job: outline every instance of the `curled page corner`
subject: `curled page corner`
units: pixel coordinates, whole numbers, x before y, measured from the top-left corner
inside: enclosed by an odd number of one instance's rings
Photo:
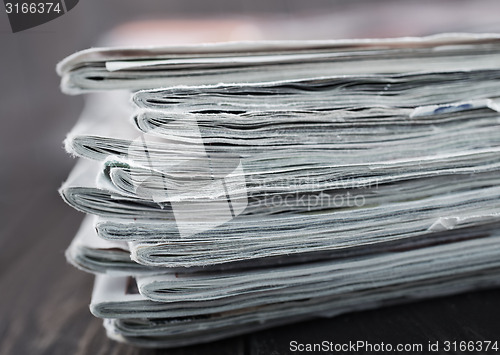
[[[428,229],[428,231],[435,232],[454,229],[458,227],[462,227],[465,225],[473,223],[488,223],[492,222],[497,221],[500,216],[499,212],[493,212],[489,213],[477,214],[465,216],[453,216],[439,217]]]
[[[459,217],[439,217],[428,229],[428,231],[436,232],[454,229],[457,225],[459,221]]]
[[[487,107],[497,112],[500,112],[500,98],[492,98],[487,100]]]

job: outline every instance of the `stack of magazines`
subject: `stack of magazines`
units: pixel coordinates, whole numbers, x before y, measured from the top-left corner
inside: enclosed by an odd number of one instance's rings
[[[88,215],[66,253],[69,263],[96,275],[90,310],[101,319],[110,338],[143,346],[173,347],[209,341],[315,317],[329,317],[351,311],[500,285],[500,74],[500,36],[453,34],[417,38],[369,40],[228,43],[144,48],[97,48],[76,53],[58,64],[63,91],[70,94],[87,93],[84,113],[65,141],[66,151],[80,159],[59,191],[65,202]]]

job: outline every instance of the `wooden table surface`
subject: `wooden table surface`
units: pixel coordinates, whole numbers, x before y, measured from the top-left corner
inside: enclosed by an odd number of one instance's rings
[[[312,5],[303,1],[277,2],[273,5],[263,1],[251,2],[215,1],[213,7],[199,1],[196,6],[180,0],[165,2],[144,2],[140,11],[130,2],[112,0],[105,2],[80,2],[75,9],[63,17],[36,29],[16,34],[11,34],[4,13],[0,13],[0,116],[2,124],[0,131],[0,354],[157,354],[165,351],[140,349],[107,340],[100,320],[93,317],[88,309],[93,277],[75,269],[65,262],[64,252],[74,235],[83,216],[66,205],[57,194],[57,190],[75,162],[63,152],[62,142],[66,133],[74,124],[82,108],[82,97],[63,96],[58,89],[59,80],[54,71],[55,63],[72,52],[91,46],[101,34],[122,21],[131,19],[135,13],[156,14],[159,8],[165,15],[219,13],[223,8],[227,11],[248,11],[254,13],[308,11]],[[371,342],[412,343],[426,344],[430,340],[500,340],[500,290],[496,289],[349,314],[331,319],[320,319],[276,328],[209,344],[180,349],[168,350],[168,354],[284,354],[289,352],[289,342],[293,340],[304,343],[327,341],[344,342],[362,340]],[[318,1],[314,6],[318,11],[329,6],[330,1]],[[347,6],[341,0],[339,6]]]

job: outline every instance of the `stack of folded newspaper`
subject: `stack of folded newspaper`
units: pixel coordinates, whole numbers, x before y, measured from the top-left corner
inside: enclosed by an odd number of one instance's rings
[[[233,43],[154,48],[103,48],[78,52],[58,65],[64,93],[89,93],[84,113],[64,143],[68,152],[81,158],[59,192],[67,203],[88,215],[67,251],[67,259],[78,268],[97,274],[90,308],[93,314],[102,318],[109,337],[141,345],[170,347],[208,341],[290,322],[492,286],[500,283],[500,100],[500,36],[460,34],[383,40]]]

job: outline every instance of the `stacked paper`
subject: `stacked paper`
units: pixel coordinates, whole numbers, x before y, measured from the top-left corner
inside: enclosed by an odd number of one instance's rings
[[[500,36],[455,34],[416,38],[377,40],[235,43],[153,48],[99,48],[76,53],[58,64],[64,93],[89,93],[83,115],[65,140],[66,151],[80,159],[59,192],[68,204],[88,215],[66,253],[69,263],[97,275],[90,310],[103,320],[110,338],[146,346],[172,347],[208,341],[282,324],[416,299],[451,294],[498,284],[500,267],[500,99]]]

